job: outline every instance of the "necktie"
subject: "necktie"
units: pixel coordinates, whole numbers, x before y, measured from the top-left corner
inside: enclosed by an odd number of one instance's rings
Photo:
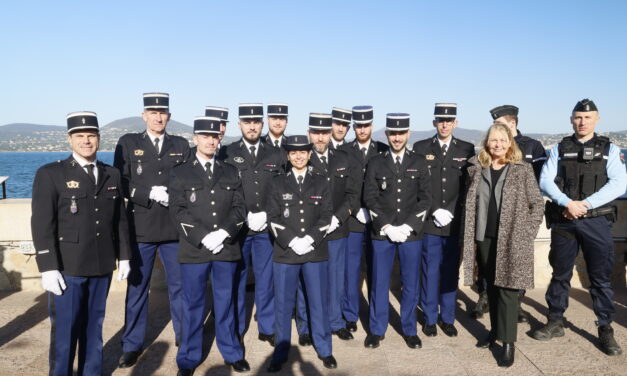
[[[94,169],[94,165],[90,163],[91,164],[87,164],[85,167],[87,170],[88,177],[89,177],[91,181],[95,186],[96,182],[96,178],[93,169]]]
[[[321,156],[320,158],[322,163],[326,173],[327,169],[328,171],[327,157],[325,156]]]
[[[212,173],[211,166],[212,166],[211,162],[206,162],[205,165],[206,173],[208,178],[211,179],[212,177]]]
[[[274,147],[279,148],[279,144],[278,140],[274,140]]]
[[[251,155],[253,158],[253,162],[255,162],[256,158],[256,152],[255,154],[256,148],[255,146],[250,146],[250,151]]]
[[[401,164],[400,160],[400,156],[396,156],[396,163],[395,161],[396,172],[399,173],[400,171]]]
[[[447,144],[443,144],[441,148],[442,152],[442,155],[445,156],[446,156],[447,148]]]
[[[302,189],[304,177],[301,175],[300,174],[297,178],[299,189],[300,192],[302,192]]]
[[[366,158],[367,150],[365,147],[362,147],[361,150],[362,154],[362,158],[364,159]]]
[[[159,146],[159,138],[155,138],[154,142],[154,146],[157,153],[158,155],[160,151]]]

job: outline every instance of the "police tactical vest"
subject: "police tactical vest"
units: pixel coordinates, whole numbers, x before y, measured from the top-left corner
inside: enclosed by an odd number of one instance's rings
[[[574,200],[583,200],[599,190],[607,183],[608,179],[606,168],[610,145],[610,141],[607,137],[595,135],[592,139],[583,144],[579,142],[572,136],[563,138],[558,147],[560,159],[558,163],[558,173],[556,179],[557,186],[570,198]]]

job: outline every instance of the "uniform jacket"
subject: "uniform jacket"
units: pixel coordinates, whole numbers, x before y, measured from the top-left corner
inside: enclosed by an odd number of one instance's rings
[[[129,260],[131,255],[127,216],[125,211],[122,190],[122,181],[118,170],[101,162],[97,162],[98,176],[97,183],[95,187],[84,170],[70,155],[68,159],[44,165],[37,171],[33,185],[31,226],[34,245],[37,252],[36,259],[40,272],[58,270],[67,275],[76,276],[99,276],[112,272],[116,267],[116,259]]]
[[[247,212],[255,212],[267,211],[267,198],[270,194],[272,178],[283,172],[282,159],[280,152],[275,148],[263,142],[259,142],[259,150],[256,151],[256,159],[253,161],[251,154],[243,140],[224,146],[225,151],[222,156],[225,162],[237,168],[240,174],[242,182],[244,196]],[[247,235],[251,236],[259,233],[251,230],[246,227]]]
[[[360,209],[361,205],[361,201],[359,197],[360,191],[358,187],[361,181],[361,169],[344,151],[328,149],[328,166],[326,169],[316,153],[312,153],[310,164],[313,168],[313,173],[323,176],[329,184],[333,205],[333,215],[337,217],[341,226],[327,236],[327,240],[337,240],[348,236],[348,220],[353,213]]]
[[[543,165],[547,159],[547,154],[543,145],[538,140],[522,135],[519,130],[518,133],[515,137],[515,140],[522,152],[524,160],[532,165],[536,179],[538,182]]]
[[[328,246],[325,238],[333,213],[332,200],[328,182],[324,176],[307,172],[303,184],[303,192],[299,191],[298,184],[292,172],[290,170],[285,174],[277,176],[273,179],[272,188],[269,194],[269,206],[268,210],[269,226],[275,239],[273,253],[274,262],[289,264],[302,264],[308,262],[320,262],[328,259]],[[310,235],[314,240],[314,250],[304,255],[298,255],[288,246],[294,238]]]
[[[353,141],[346,143],[340,147],[340,150],[344,151],[352,157],[357,165],[361,167],[361,180],[359,183],[359,187],[360,191],[359,195],[361,202],[360,208],[362,207],[366,207],[363,197],[363,181],[368,163],[372,158],[387,151],[390,148],[385,144],[377,141],[371,140],[370,145],[364,158],[357,140],[353,140]],[[356,211],[349,219],[349,232],[364,232],[365,226],[356,219]]]
[[[400,171],[397,172],[392,153],[388,151],[383,154],[374,157],[368,164],[364,185],[364,200],[373,222],[371,233],[372,239],[381,240],[388,238],[380,232],[385,225],[399,226],[407,223],[414,231],[406,241],[412,241],[422,238],[424,224],[431,205],[431,187],[424,159],[412,152],[406,150],[401,164]]]
[[[194,155],[191,159],[173,169],[169,189],[169,209],[180,236],[180,240],[178,258],[180,263],[201,263],[213,261],[235,261],[241,258],[240,242],[243,240],[240,231],[246,217],[246,212],[241,181],[236,168],[221,161],[216,160],[214,165],[212,178],[209,179],[204,168]],[[229,233],[229,237],[225,241],[223,250],[216,255],[203,246],[201,242],[206,235],[219,229],[223,229]]]
[[[529,289],[534,287],[534,241],[543,218],[544,204],[531,165],[525,162],[517,162],[509,164],[505,173],[501,197],[500,212],[497,241],[495,281],[495,286],[514,289]],[[477,280],[476,245],[476,230],[478,198],[478,186],[482,180],[489,182],[489,169],[482,169],[476,156],[470,159],[471,165],[468,169],[469,183],[466,195],[462,228],[463,240],[463,256],[465,280],[466,285],[472,285]]]
[[[283,148],[283,144],[284,146],[286,142],[286,136],[281,136],[281,143],[279,147],[278,148],[274,146],[273,142],[268,133],[266,135],[262,137],[262,142],[265,142],[267,146],[268,145],[273,147],[274,149],[279,151],[281,155],[281,164],[286,171],[288,168],[287,151]]]
[[[121,137],[116,147],[114,165],[121,171],[123,182],[124,195],[128,200],[127,208],[132,229],[138,242],[148,242],[177,241],[178,235],[169,215],[168,208],[150,199],[149,196],[152,186],[168,186],[171,170],[175,166],[184,162],[189,156],[190,150],[188,141],[181,137],[165,134],[161,149],[158,155],[146,131],[139,133],[130,133]]]
[[[468,161],[474,154],[474,145],[453,137],[450,141],[446,156],[443,156],[437,136],[416,142],[413,147],[413,152],[419,154],[424,158],[431,183],[432,203],[431,211],[425,225],[425,233],[442,236],[458,235],[459,231],[463,198],[467,176]],[[436,210],[441,208],[449,211],[454,217],[451,223],[443,227],[437,227],[431,214]]]

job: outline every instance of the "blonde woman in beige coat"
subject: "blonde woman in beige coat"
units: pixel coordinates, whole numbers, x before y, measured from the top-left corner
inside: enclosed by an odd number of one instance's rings
[[[544,209],[543,200],[531,166],[522,160],[522,155],[509,129],[504,124],[496,123],[490,127],[484,140],[482,149],[477,156],[470,159],[471,165],[468,169],[469,181],[465,205],[463,222],[463,256],[465,280],[465,285],[472,285],[476,280],[479,271],[486,278],[489,304],[491,329],[487,338],[477,344],[478,348],[492,346],[497,339],[503,343],[503,352],[498,364],[506,368],[514,363],[518,302],[518,290],[534,288],[534,240],[541,223]]]

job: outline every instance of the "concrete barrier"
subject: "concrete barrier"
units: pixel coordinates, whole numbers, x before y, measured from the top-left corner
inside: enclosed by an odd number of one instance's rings
[[[37,291],[41,290],[40,280],[34,256],[30,225],[31,210],[30,199],[9,199],[0,201],[0,290],[30,290]],[[613,232],[615,248],[615,264],[613,272],[613,285],[617,287],[626,287],[627,227],[627,200],[618,200],[619,217],[613,228]],[[545,288],[549,284],[552,270],[549,264],[548,259],[550,240],[550,233],[543,223],[535,242],[535,283],[537,288]],[[589,287],[589,282],[585,269],[585,262],[580,252],[577,259],[573,277],[571,283],[573,287]],[[157,258],[151,284],[151,288],[165,288],[165,274],[158,258]],[[111,286],[112,291],[124,291],[127,283],[114,281]],[[463,281],[462,275],[459,281]]]

